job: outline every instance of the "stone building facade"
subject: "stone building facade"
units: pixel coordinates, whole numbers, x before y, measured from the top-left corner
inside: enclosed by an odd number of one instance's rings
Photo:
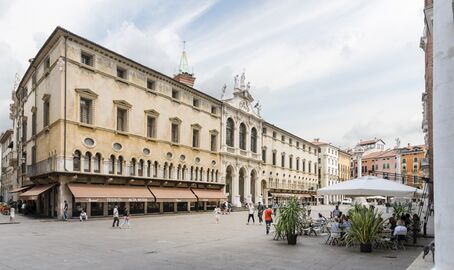
[[[20,187],[26,189],[18,197],[33,207],[37,214],[61,218],[66,200],[70,215],[77,215],[82,208],[91,216],[110,214],[115,204],[136,214],[205,210],[227,199],[237,206],[250,202],[268,202],[269,195],[283,193],[289,196],[310,197],[315,194],[318,147],[262,120],[250,92],[250,84],[245,85],[245,76],[236,77],[233,98],[219,100],[193,88],[195,77],[188,72],[186,55],[183,51],[179,74],[171,78],[59,27],[50,36],[31,63],[15,92],[13,108],[14,135],[21,139],[17,146],[17,152],[23,162],[15,162],[19,172]],[[273,151],[293,160],[285,166],[270,165],[262,155],[262,151],[269,147],[268,156]],[[269,145],[264,141],[270,139],[262,132],[268,128],[272,132],[278,132],[290,140]]]
[[[330,143],[323,142],[316,138],[313,143],[319,147],[319,162],[320,166],[319,175],[319,187],[323,188],[324,187],[339,183],[339,148],[334,146]],[[324,204],[337,202],[341,200],[341,196],[324,196],[323,201]]]

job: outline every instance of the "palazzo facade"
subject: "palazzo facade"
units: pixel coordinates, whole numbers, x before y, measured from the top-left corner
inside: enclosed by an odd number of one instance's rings
[[[14,125],[13,132],[17,139],[17,186],[13,187],[19,199],[34,207],[36,214],[62,218],[64,201],[68,202],[70,215],[77,215],[83,207],[91,217],[110,215],[114,205],[119,204],[121,208],[129,208],[131,213],[140,214],[202,210],[211,209],[222,200],[230,200],[236,207],[248,202],[265,202],[280,195],[311,198],[317,186],[317,146],[272,125],[262,119],[250,93],[250,84],[245,85],[245,76],[235,77],[234,96],[229,99],[219,100],[193,88],[195,77],[189,73],[185,51],[183,53],[178,74],[171,78],[62,28],[57,27],[32,61],[14,93],[11,114]],[[282,137],[278,144],[274,133],[279,133]],[[278,155],[282,162],[277,164]]]

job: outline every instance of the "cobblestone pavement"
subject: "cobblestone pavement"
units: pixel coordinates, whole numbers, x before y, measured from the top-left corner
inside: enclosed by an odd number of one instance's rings
[[[265,225],[246,225],[247,212],[237,212],[221,217],[220,224],[216,224],[213,215],[209,213],[182,215],[166,215],[146,217],[133,217],[131,221],[132,229],[113,229],[111,219],[99,219],[81,223],[76,220],[68,222],[30,219],[18,216],[19,224],[0,224],[0,269],[168,269],[343,269],[406,269],[421,252],[421,247],[409,247],[404,251],[383,251],[375,250],[370,254],[363,254],[356,248],[326,246],[322,237],[308,236],[299,237],[297,246],[288,246],[285,241],[273,241],[271,235],[265,235]],[[314,217],[320,212],[327,214],[332,206],[314,206],[311,211]],[[0,223],[5,222],[8,218],[2,215]],[[340,207],[345,211],[347,207]]]

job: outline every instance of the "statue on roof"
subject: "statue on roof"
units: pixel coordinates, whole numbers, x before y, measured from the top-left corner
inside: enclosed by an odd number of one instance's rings
[[[242,89],[246,88],[245,87],[245,73],[243,72],[241,76],[240,87]]]
[[[227,85],[225,83],[222,88],[222,90],[221,101],[224,97],[226,92]]]
[[[248,82],[246,88],[247,91],[249,91],[251,86],[250,87],[250,82]]]
[[[238,87],[239,76],[237,74],[234,78],[234,88],[237,89]]]

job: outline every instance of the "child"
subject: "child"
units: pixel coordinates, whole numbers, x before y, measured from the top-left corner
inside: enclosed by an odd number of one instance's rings
[[[127,225],[129,230],[131,228],[129,220],[130,218],[129,214],[128,209],[125,209],[124,212],[124,218],[123,223],[118,227],[122,228],[124,226],[122,225]]]
[[[15,209],[16,208],[12,207],[10,209],[10,222],[15,222]]]
[[[216,219],[216,224],[219,224],[220,217],[221,211],[220,207],[218,206],[214,209],[213,213]]]

